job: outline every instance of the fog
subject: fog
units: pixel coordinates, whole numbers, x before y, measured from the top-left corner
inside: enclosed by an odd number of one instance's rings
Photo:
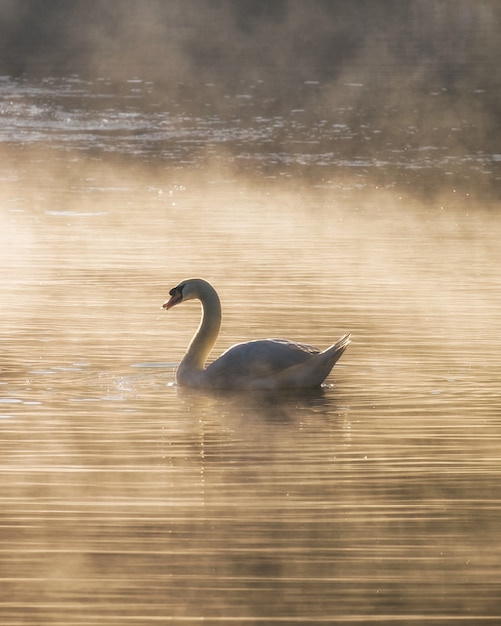
[[[97,0],[90,5],[82,0],[31,0],[21,3],[3,0],[0,6],[2,43],[2,71],[8,73],[47,71],[51,73],[83,72],[128,77],[136,73],[162,80],[171,89],[174,81],[195,82],[217,79],[231,85],[237,79],[245,82],[274,76],[275,71],[293,71],[297,80],[320,78],[335,80],[344,74],[360,72],[376,84],[380,77],[374,71],[387,72],[386,78],[407,79],[428,87],[436,81],[449,85],[477,87],[477,81],[500,81],[490,72],[487,61],[492,61],[500,47],[494,35],[499,29],[499,10],[495,1],[469,2],[465,0],[438,3],[426,0],[405,4],[394,0],[349,2],[341,0],[314,0],[308,3],[296,0],[215,0],[211,2],[200,0],[163,2],[159,0],[125,1],[112,5],[104,0]]]
[[[269,0],[0,0],[0,338],[3,346],[0,361],[0,551],[2,567],[1,623],[41,626],[168,623],[319,623],[500,622],[500,370],[500,106],[500,0]],[[212,281],[222,299],[223,324],[210,360],[236,342],[278,336],[324,348],[349,331],[354,340],[323,386],[313,394],[260,395],[198,393],[175,385],[175,371],[200,320],[200,308],[190,301],[167,313],[159,309],[173,286],[195,274]]]
[[[270,121],[279,116],[291,121],[286,132],[276,133],[269,150],[290,154],[296,141],[311,141],[303,129],[316,129],[317,153],[332,146],[334,136],[325,131],[329,125],[345,125],[355,131],[336,149],[348,159],[381,159],[398,149],[410,161],[416,152],[433,146],[445,154],[470,162],[475,159],[486,160],[493,176],[473,175],[467,184],[496,196],[499,184],[498,130],[501,121],[499,72],[501,12],[496,1],[456,1],[376,2],[258,0],[170,1],[149,0],[112,3],[104,1],[2,1],[0,8],[0,71],[8,76],[38,78],[75,75],[88,80],[104,79],[112,81],[118,95],[123,92],[123,81],[135,78],[154,84],[150,98],[144,97],[143,107],[159,107],[172,112],[175,105],[180,115],[217,115],[223,124],[237,120],[242,127],[253,125],[258,117]],[[443,172],[431,169],[416,174],[412,185],[429,197],[443,187]],[[395,175],[390,166],[378,172],[380,184],[387,184]],[[314,175],[313,168],[302,166],[296,176]],[[451,188],[464,183],[461,173],[457,173]],[[252,98],[252,107],[246,107],[245,98]],[[235,147],[228,143],[223,147],[231,152]]]

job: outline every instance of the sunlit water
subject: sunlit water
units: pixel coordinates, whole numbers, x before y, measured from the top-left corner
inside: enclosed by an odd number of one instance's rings
[[[3,270],[0,326],[2,343],[0,397],[0,621],[4,626],[181,623],[474,623],[501,620],[500,374],[501,294],[499,267],[500,221],[495,211],[453,196],[446,205],[425,206],[399,194],[339,180],[308,186],[288,177],[248,182],[214,166],[187,171],[168,156],[154,166],[143,161],[148,140],[125,133],[124,119],[134,131],[136,117],[127,113],[130,93],[106,105],[104,119],[87,109],[101,97],[73,80],[43,87],[46,109],[33,103],[33,89],[6,80],[3,107],[10,117],[1,132],[6,148],[2,171],[0,254]],[[346,331],[353,331],[353,341],[321,391],[305,394],[210,394],[175,387],[174,370],[198,322],[199,308],[192,302],[167,313],[159,310],[172,285],[194,274],[211,280],[222,296],[224,321],[216,352],[240,340],[277,335],[326,347]],[[213,116],[198,120],[178,118],[169,156],[176,145],[187,162],[190,142],[224,142],[226,132]],[[76,86],[83,91],[82,107],[63,114],[65,98]],[[159,114],[145,111],[140,126],[159,130]],[[256,138],[253,149],[270,159],[267,138]],[[128,162],[114,161],[113,145]]]

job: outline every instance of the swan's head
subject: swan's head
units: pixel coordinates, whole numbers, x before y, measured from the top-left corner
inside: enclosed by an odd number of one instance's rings
[[[170,290],[169,294],[170,298],[161,307],[167,310],[180,303],[192,299],[199,299],[204,292],[204,287],[207,286],[212,289],[208,283],[202,279],[188,279],[178,284],[177,286]]]

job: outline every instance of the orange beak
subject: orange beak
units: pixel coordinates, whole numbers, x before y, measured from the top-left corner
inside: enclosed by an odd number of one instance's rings
[[[168,310],[174,306],[182,301],[182,295],[183,294],[178,291],[174,291],[169,300],[165,302],[161,307],[167,310]]]

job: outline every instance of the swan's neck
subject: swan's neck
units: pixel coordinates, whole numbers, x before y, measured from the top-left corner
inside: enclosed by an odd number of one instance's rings
[[[178,371],[178,378],[183,378],[204,370],[205,363],[217,339],[221,323],[221,306],[219,298],[215,290],[211,287],[207,285],[209,288],[199,295],[202,307],[202,316],[200,324],[190,343],[186,353],[180,364]]]

